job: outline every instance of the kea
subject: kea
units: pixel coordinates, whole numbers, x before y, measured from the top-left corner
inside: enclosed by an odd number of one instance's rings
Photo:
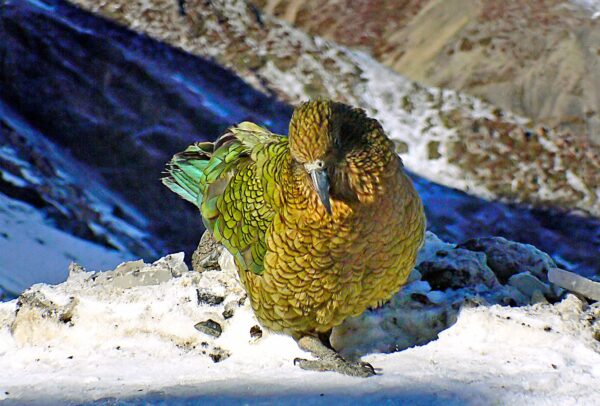
[[[363,110],[330,100],[311,100],[296,107],[291,118],[288,137],[277,135],[253,123],[244,122],[230,129],[213,143],[196,143],[174,156],[167,166],[164,184],[174,192],[200,208],[204,224],[218,242],[232,254],[242,282],[259,323],[270,330],[291,335],[303,349],[315,356],[316,360],[296,359],[295,363],[304,369],[335,371],[354,376],[370,376],[376,372],[368,363],[346,361],[331,347],[328,336],[333,328],[351,316],[357,316],[388,301],[405,283],[415,263],[417,252],[424,241],[425,219],[423,205],[397,154],[378,121],[368,117]]]

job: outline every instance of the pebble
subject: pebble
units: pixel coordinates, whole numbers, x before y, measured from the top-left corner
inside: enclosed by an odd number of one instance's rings
[[[220,324],[212,319],[209,319],[198,323],[194,326],[198,331],[214,337],[219,337],[222,333],[222,328]]]

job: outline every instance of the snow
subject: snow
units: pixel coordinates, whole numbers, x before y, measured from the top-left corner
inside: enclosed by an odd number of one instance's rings
[[[182,254],[171,255],[149,265],[139,261],[121,265],[114,271],[93,274],[73,266],[68,281],[58,285],[36,284],[17,300],[0,304],[0,395],[7,404],[40,404],[70,402],[117,402],[121,404],[165,401],[184,404],[203,402],[322,404],[336,402],[441,404],[599,404],[600,344],[596,338],[600,308],[596,305],[589,306],[571,295],[555,305],[544,303],[516,307],[464,305],[454,324],[429,343],[390,354],[370,353],[362,358],[378,368],[378,376],[365,379],[348,377],[328,372],[323,373],[303,371],[292,364],[295,357],[310,357],[301,351],[290,337],[264,332],[261,338],[250,337],[250,329],[257,324],[236,276],[230,255],[224,253],[219,260],[222,270],[199,272],[187,271]],[[216,338],[197,331],[193,325],[209,318],[223,326],[223,333]],[[373,339],[358,331],[345,344],[347,352]],[[429,247],[421,254],[421,261],[430,258],[439,247],[452,248],[429,237]],[[406,293],[429,287],[415,275]],[[224,298],[221,303],[200,300],[199,293]],[[222,311],[234,305],[233,317],[225,318]],[[446,300],[444,292],[438,291],[430,297]],[[213,363],[214,355],[225,359]],[[386,315],[379,323],[390,323]],[[143,283],[134,283],[138,276]]]
[[[150,236],[144,228],[148,225],[148,219],[123,198],[109,189],[99,178],[95,171],[73,159],[68,152],[53,143],[31,126],[10,107],[0,101],[0,116],[7,127],[16,131],[25,147],[18,145],[1,145],[0,150],[0,160],[10,164],[0,168],[0,178],[40,198],[48,207],[35,207],[0,193],[0,293],[17,294],[37,282],[56,283],[65,279],[67,267],[70,261],[81,261],[94,270],[111,269],[120,262],[143,255],[156,257],[156,251],[150,244]],[[80,228],[87,227],[98,240],[104,240],[118,251],[70,234],[73,230],[65,225],[62,217],[72,220]],[[120,218],[116,211],[116,207],[122,213]],[[62,216],[53,214],[58,211]]]
[[[363,72],[362,76],[365,80],[365,87],[360,105],[369,107],[370,112],[378,119],[394,141],[400,141],[407,144],[409,153],[400,154],[406,167],[429,180],[461,190],[465,190],[490,200],[496,197],[484,186],[473,182],[442,154],[439,158],[433,160],[428,157],[427,145],[432,141],[445,142],[458,137],[456,130],[445,128],[441,122],[437,111],[431,106],[435,102],[426,100],[428,95],[438,94],[438,98],[444,99],[444,109],[452,109],[451,99],[461,97],[455,92],[417,86],[395,72],[374,61],[369,55],[355,51],[347,51]],[[481,105],[472,111],[473,116],[492,117],[491,108],[484,109]],[[403,100],[410,100],[412,107],[408,113],[403,105]],[[470,98],[473,104],[480,101],[474,98]]]
[[[596,18],[600,17],[600,1],[596,0],[571,0],[572,3],[577,5],[578,6],[583,8],[592,13],[591,16],[592,19],[596,19]]]
[[[84,263],[92,269],[99,270],[112,269],[116,264],[133,258],[131,254],[115,251],[76,237],[52,227],[36,208],[19,201],[12,199],[0,193],[0,230],[4,230],[0,235],[0,286],[5,290],[12,293],[18,293],[41,280],[51,283],[57,283],[65,279],[69,262],[74,261]]]

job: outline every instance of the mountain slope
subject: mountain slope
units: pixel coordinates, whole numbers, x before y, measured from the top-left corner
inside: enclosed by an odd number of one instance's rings
[[[181,15],[176,3],[168,0],[98,2],[94,0],[73,0],[76,4],[197,55],[212,58],[233,70],[258,89],[275,94],[284,101],[295,103],[309,97],[326,96],[360,106],[381,120],[392,138],[397,141],[399,150],[408,168],[431,180],[485,197],[583,211],[600,217],[600,156],[589,147],[588,140],[567,138],[548,128],[528,126],[528,119],[505,112],[475,98],[451,91],[420,86],[385,68],[369,57],[317,37],[312,37],[274,18],[259,13],[256,8],[241,0],[228,0],[209,2],[191,0],[185,1],[187,14]]]
[[[316,0],[301,2],[290,0],[258,0],[253,3],[266,12],[288,21],[314,35],[320,35],[344,45],[368,50],[379,61],[398,72],[422,83],[463,91],[489,101],[493,104],[533,119],[536,123],[557,128],[562,138],[587,139],[600,149],[600,99],[596,91],[600,86],[600,21],[594,16],[600,5],[597,1],[546,0],[540,1],[518,0],[497,1],[455,0],[373,0],[365,2],[334,0],[323,6]]]
[[[166,159],[192,142],[213,137],[229,125],[249,118],[283,134],[292,108],[250,87],[231,72],[203,58],[190,55],[102,19],[59,0],[5,1],[0,11],[0,85],[0,193],[26,204],[45,225],[92,244],[100,251],[107,250],[114,254],[114,264],[132,256],[152,260],[171,247],[192,252],[202,231],[200,217],[194,208],[169,194],[158,181]],[[251,83],[268,93],[267,84],[285,96],[303,98],[303,92],[320,87],[318,79],[307,85],[305,81],[324,71],[328,89],[341,96],[351,88],[360,92],[355,103],[366,103],[391,131],[407,162],[421,172],[446,176],[449,183],[471,188],[477,183],[460,171],[450,172],[445,160],[433,157],[446,146],[442,141],[448,135],[454,144],[462,139],[451,124],[462,116],[462,105],[472,103],[460,125],[468,127],[475,113],[485,142],[468,145],[472,152],[486,165],[485,147],[495,136],[489,134],[501,120],[480,101],[449,92],[434,91],[412,84],[360,54],[330,50],[326,65],[341,68],[345,75],[330,73],[320,64],[328,42],[307,40],[297,44],[300,50],[312,45],[312,54],[291,53],[288,62],[271,56],[278,65],[292,67],[292,72],[278,71],[274,62],[269,80],[277,79],[278,87],[255,80]],[[495,234],[537,246],[551,254],[564,267],[587,275],[600,272],[596,254],[600,248],[600,221],[579,216],[488,201],[434,183],[411,174],[426,206],[429,228],[451,242]],[[37,265],[37,256],[21,256],[20,269],[10,269],[10,278],[21,279],[21,288],[34,281],[55,281]],[[500,186],[509,171],[523,164],[506,160],[499,162],[513,166],[490,172],[481,167],[481,177],[495,176]],[[85,259],[84,265],[106,267],[82,251],[68,255]],[[35,251],[40,243],[33,238],[24,242],[21,252]],[[0,238],[0,251],[9,255],[13,249]],[[241,52],[226,55],[243,59],[257,53]],[[7,222],[0,232],[9,233],[16,224]],[[54,245],[60,261],[66,261],[62,248]],[[167,31],[172,33],[191,27],[183,24]],[[175,7],[169,25],[180,18]],[[278,31],[269,33],[269,41],[277,40]],[[243,45],[244,31],[239,31],[240,39],[235,46]],[[259,79],[246,67],[247,78]],[[504,126],[509,135],[519,128]],[[277,52],[290,51],[285,42]],[[256,14],[249,14],[250,21],[259,21]],[[65,267],[56,268],[57,275],[63,275]],[[364,64],[364,71],[352,64]],[[300,54],[300,67],[294,64]],[[231,28],[244,28],[234,23]]]

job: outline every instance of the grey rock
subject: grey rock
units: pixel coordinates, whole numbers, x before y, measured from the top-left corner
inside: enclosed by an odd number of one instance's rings
[[[172,278],[171,272],[168,269],[162,268],[142,267],[144,268],[137,268],[129,269],[126,271],[122,272],[115,271],[112,277],[112,285],[119,288],[126,289],[141,286],[157,285],[167,281]]]
[[[415,281],[423,279],[422,278],[422,276],[420,272],[415,268],[414,268],[408,278],[406,282],[406,284],[409,284]]]
[[[216,306],[220,304],[226,299],[222,296],[214,295],[214,294],[196,289],[198,304],[207,304],[212,306]]]
[[[550,286],[540,281],[539,279],[528,272],[523,272],[511,276],[508,281],[508,284],[514,287],[520,291],[520,292],[529,297],[532,297],[535,291],[540,291],[545,297],[552,296]]]
[[[194,326],[198,331],[214,337],[219,337],[222,333],[222,328],[220,324],[212,319],[209,319],[198,323]]]
[[[78,275],[86,273],[86,271],[84,267],[74,262],[71,262],[68,269],[69,273],[69,278]]]
[[[507,283],[510,277],[515,274],[527,271],[542,281],[547,281],[547,275],[550,268],[556,267],[555,263],[547,254],[528,244],[523,244],[507,240],[501,237],[484,237],[469,240],[458,245],[457,247],[479,252],[485,252],[487,259],[487,264],[494,272],[500,282]]]
[[[184,253],[177,253],[168,255],[158,260],[152,264],[145,264],[142,260],[132,261],[120,264],[114,271],[99,273],[93,277],[100,283],[104,283],[118,288],[125,289],[141,286],[157,285],[170,280],[174,277],[180,277],[184,272],[188,272],[188,268],[184,261]]]
[[[239,303],[235,302],[230,302],[225,305],[222,315],[224,319],[228,319],[232,317],[233,317],[236,308],[239,307]]]
[[[486,258],[484,254],[462,249],[454,249],[450,250],[441,250],[436,252],[436,257],[422,262],[417,266],[417,270],[421,273],[423,280],[428,282],[433,290],[459,289],[468,286],[482,284],[490,288],[499,285],[498,281],[494,273],[486,264]]]
[[[116,274],[124,274],[140,270],[142,268],[146,265],[143,260],[140,259],[135,261],[130,261],[119,264],[114,270],[113,272]]]
[[[216,363],[220,362],[226,359],[230,356],[230,352],[219,347],[214,347],[210,353],[209,354],[210,358]]]
[[[531,298],[531,303],[534,304],[547,304],[549,303],[544,294],[539,290],[536,290],[532,293]]]
[[[201,272],[209,270],[219,270],[220,268],[218,261],[222,250],[222,246],[216,242],[211,232],[205,231],[202,236],[198,246],[192,256],[192,267],[194,271]]]
[[[182,251],[178,253],[172,254],[163,257],[156,261],[153,265],[156,266],[165,266],[171,273],[172,277],[179,277],[184,273],[190,271],[184,261],[185,255]]]
[[[64,304],[57,303],[47,297],[43,292],[34,289],[35,287],[20,295],[17,300],[17,308],[15,318],[11,328],[12,334],[18,334],[17,329],[22,328],[22,324],[26,325],[29,321],[34,319],[41,320],[52,320],[58,324],[62,323],[72,325],[76,306],[80,303],[76,297],[70,297],[68,302]]]
[[[496,303],[507,306],[517,306],[528,305],[532,303],[531,297],[524,294],[516,288],[510,285],[504,285],[502,289],[496,290],[490,293],[492,303]]]
[[[567,290],[596,301],[600,301],[600,283],[589,279],[574,273],[557,268],[551,268],[548,276],[551,283]]]

